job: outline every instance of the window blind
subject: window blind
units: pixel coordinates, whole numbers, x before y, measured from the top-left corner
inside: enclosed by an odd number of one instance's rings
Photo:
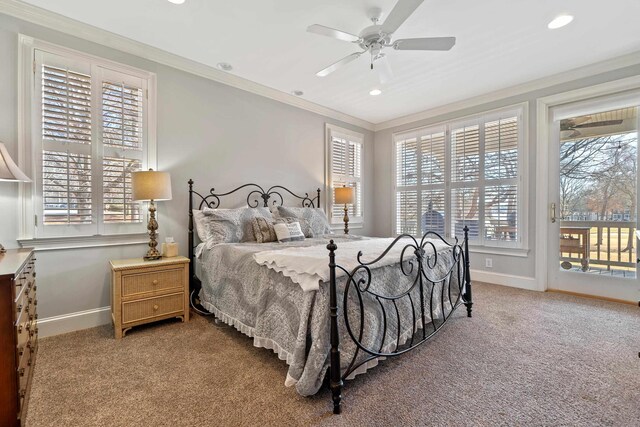
[[[142,89],[138,87],[129,86],[122,83],[116,83],[107,81],[102,83],[102,125],[103,143],[107,146],[117,147],[125,149],[142,150],[142,110],[143,106],[142,93]]]
[[[131,176],[132,172],[141,170],[141,161],[134,159],[106,157],[103,160],[103,191],[104,221],[108,223],[137,222],[142,222],[140,203],[132,201],[132,191]]]
[[[347,204],[347,211],[349,215],[350,222],[362,222],[363,212],[362,171],[362,141],[348,135],[343,135],[338,132],[331,132],[330,137],[330,179],[331,193],[329,206],[330,210],[331,222],[336,224],[342,222],[344,214],[344,205],[332,203],[334,198],[333,189],[344,186],[354,188],[354,203]]]
[[[41,222],[36,221],[38,236],[56,236],[143,232],[141,203],[132,201],[131,173],[146,167],[146,97],[147,80],[119,71],[114,67],[105,68],[86,58],[59,55],[36,50],[36,63],[37,99],[41,100],[37,119],[40,129],[38,173],[41,178],[36,193],[41,203],[36,212]]]
[[[484,117],[480,116],[459,124],[447,123],[437,127],[414,130],[395,135],[395,230],[397,234],[406,233],[417,235],[430,230],[447,237],[462,237],[464,226],[469,227],[469,239],[481,244],[514,246],[521,243],[521,186],[520,171],[522,136],[522,112],[511,110]]]
[[[42,72],[42,137],[47,140],[91,144],[91,76],[70,70],[44,65]]]
[[[92,220],[91,160],[89,155],[78,154],[67,151],[43,151],[43,165],[42,194],[44,209],[44,224],[90,224]]]

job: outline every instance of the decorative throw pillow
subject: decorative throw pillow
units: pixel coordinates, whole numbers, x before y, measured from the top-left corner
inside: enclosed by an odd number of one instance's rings
[[[298,222],[284,223],[286,222],[278,222],[274,224],[274,229],[277,236],[277,240],[282,243],[283,242],[296,241],[306,239],[300,227],[300,223]]]
[[[273,222],[265,218],[261,217],[257,217],[252,219],[252,224],[255,241],[259,243],[264,243],[277,241],[277,237],[273,226]]]
[[[278,212],[280,217],[291,217],[299,219],[301,222],[301,226],[305,237],[318,237],[327,234],[333,234],[328,220],[324,212],[321,208],[300,207],[288,207],[278,206]],[[306,222],[306,227],[302,220]]]
[[[207,208],[203,209],[203,213],[207,216],[210,221],[209,228],[211,232],[211,238],[218,243],[231,243],[255,241],[254,236],[252,222],[254,218],[261,217],[271,219],[271,214],[267,208],[261,207],[256,208],[247,207],[235,209],[211,209]]]

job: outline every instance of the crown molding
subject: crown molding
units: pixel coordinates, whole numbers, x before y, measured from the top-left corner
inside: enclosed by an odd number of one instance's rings
[[[374,125],[375,132],[427,119],[500,100],[561,84],[619,69],[640,64],[640,51],[577,68],[517,85],[448,104],[420,112],[381,122]]]
[[[163,50],[116,34],[38,7],[16,0],[0,0],[0,12],[7,15],[105,46],[202,77],[242,90],[330,118],[369,130],[374,130],[374,124],[365,120],[320,105],[296,96],[260,84]]]

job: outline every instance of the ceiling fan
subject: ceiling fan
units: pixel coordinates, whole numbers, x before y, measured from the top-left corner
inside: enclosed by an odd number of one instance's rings
[[[382,84],[392,79],[392,71],[382,50],[390,47],[396,50],[410,50],[445,51],[450,50],[456,43],[456,37],[438,37],[416,38],[393,40],[392,35],[414,12],[424,0],[398,0],[395,6],[383,23],[379,24],[383,11],[379,8],[370,9],[369,16],[373,24],[356,35],[317,24],[312,25],[307,28],[308,32],[314,33],[357,44],[363,50],[347,56],[316,73],[320,77],[324,77],[355,60],[365,53],[369,53],[371,57],[371,69],[374,69],[374,61]]]
[[[567,131],[573,132],[566,137],[569,138],[575,138],[581,135],[579,129],[586,128],[591,128],[609,126],[614,126],[622,124],[624,120],[607,120],[595,122],[587,122],[592,118],[588,116],[585,116],[574,119],[570,119],[562,120],[560,124],[560,130],[564,132]]]

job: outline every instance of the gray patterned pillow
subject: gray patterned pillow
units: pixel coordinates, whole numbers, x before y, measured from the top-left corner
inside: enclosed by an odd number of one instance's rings
[[[303,233],[308,238],[321,236],[325,234],[333,234],[330,225],[324,212],[321,208],[299,207],[288,207],[278,206],[278,212],[279,216],[285,218],[296,218],[300,220]],[[305,224],[301,221],[303,220],[307,223]]]
[[[231,243],[255,241],[252,224],[252,220],[257,217],[262,217],[271,220],[272,218],[271,214],[267,208],[260,207],[256,208],[245,207],[236,209],[214,209],[206,208],[202,210],[209,220],[209,229],[213,240],[218,243]]]

